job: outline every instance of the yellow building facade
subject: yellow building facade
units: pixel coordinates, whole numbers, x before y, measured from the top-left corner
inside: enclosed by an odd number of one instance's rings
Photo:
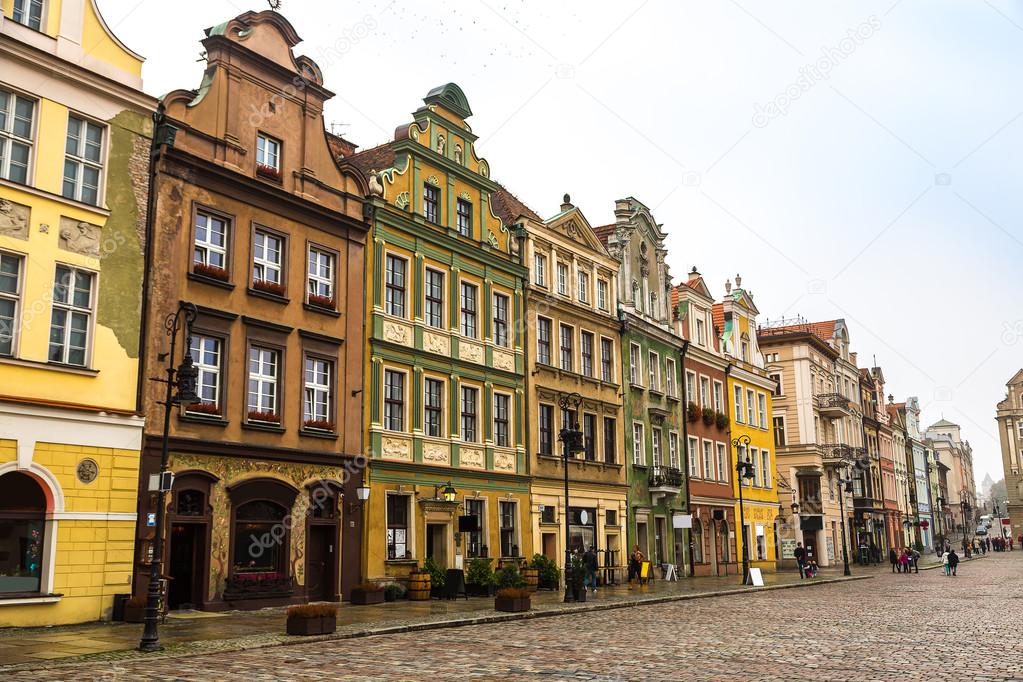
[[[776,541],[779,506],[777,491],[775,448],[771,411],[771,400],[775,390],[775,381],[766,373],[764,360],[757,343],[756,319],[758,311],[749,292],[741,288],[741,277],[737,275],[734,288],[728,281],[724,301],[715,306],[715,324],[721,335],[723,352],[729,361],[727,380],[727,400],[730,411],[733,472],[738,461],[749,461],[752,466],[752,479],[742,479],[737,475],[733,476],[733,491],[736,497],[736,518],[745,524],[736,541],[737,556],[742,557],[744,544],[748,547],[750,566],[770,573],[776,570],[777,554]],[[740,484],[742,488],[742,509],[738,500]]]
[[[130,592],[142,422],[136,411],[148,156],[154,100],[141,92],[141,57],[120,43],[107,28],[93,0],[65,0],[37,3],[3,0],[0,22],[0,254],[0,626],[48,625],[110,618],[114,595]]]

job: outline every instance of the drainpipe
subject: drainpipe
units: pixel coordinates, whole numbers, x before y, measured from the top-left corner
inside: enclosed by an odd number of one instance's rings
[[[682,467],[684,474],[686,493],[686,513],[692,516],[692,505],[690,487],[690,477],[687,462],[688,427],[687,408],[689,397],[687,393],[687,386],[685,370],[685,360],[690,341],[685,339],[679,352],[680,376],[683,400],[682,415],[682,441],[681,445]],[[692,528],[690,528],[688,557],[689,577],[694,577],[694,560],[692,542]]]

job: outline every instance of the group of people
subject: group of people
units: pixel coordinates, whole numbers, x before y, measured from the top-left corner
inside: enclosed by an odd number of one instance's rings
[[[978,550],[984,554],[990,551],[1013,551],[1014,547],[1014,541],[1012,537],[1004,538],[993,538],[987,537],[979,540],[975,539],[973,542],[973,551],[975,554]]]
[[[819,569],[818,565],[811,553],[806,550],[801,543],[797,543],[794,553],[801,579],[808,578],[814,578],[818,575]]]
[[[911,571],[919,573],[919,560],[921,555],[916,549],[904,548],[900,552],[892,547],[889,551],[889,561],[891,564],[893,573],[910,573]]]
[[[948,548],[941,556],[943,567],[944,575],[949,576],[956,576],[957,567],[960,560],[954,549]]]

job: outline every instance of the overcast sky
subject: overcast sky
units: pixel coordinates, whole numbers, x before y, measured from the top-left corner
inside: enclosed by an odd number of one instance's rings
[[[726,279],[741,273],[765,320],[800,315],[810,320],[845,318],[862,367],[877,359],[898,402],[919,395],[926,425],[943,417],[959,423],[974,448],[978,486],[986,474],[1003,477],[993,412],[1007,381],[1023,364],[1023,304],[1017,289],[1023,246],[1020,151],[1023,144],[1023,90],[1018,86],[1023,54],[1023,3],[1018,0],[912,0],[836,3],[662,0],[571,3],[500,0],[442,2],[284,0],[282,11],[305,41],[296,48],[321,64],[327,87],[339,94],[327,107],[326,123],[364,148],[387,141],[433,87],[453,80],[464,89],[475,115],[470,121],[494,176],[544,217],[555,213],[565,192],[594,225],[611,222],[614,199],[632,195],[649,206],[668,233],[669,263],[677,280],[696,264],[720,299]],[[246,11],[267,8],[264,1],[205,0],[179,12],[156,0],[99,0],[101,10],[120,38],[147,57],[144,88],[154,95],[200,85],[202,29]]]

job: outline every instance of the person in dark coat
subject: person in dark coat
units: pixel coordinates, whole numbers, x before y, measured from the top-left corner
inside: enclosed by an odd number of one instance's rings
[[[597,561],[597,553],[591,545],[584,554],[584,561],[587,573],[586,580],[586,586],[590,586],[594,594],[596,591],[597,576],[596,578],[598,564]]]
[[[960,560],[954,549],[949,552],[948,563],[950,572],[952,576],[956,576],[957,566]]]
[[[892,568],[892,572],[897,572],[898,560],[898,556],[894,548],[890,548],[888,557]]]
[[[806,550],[803,548],[802,543],[797,543],[797,547],[794,551],[794,556],[796,560],[801,579],[805,577],[806,554]]]

